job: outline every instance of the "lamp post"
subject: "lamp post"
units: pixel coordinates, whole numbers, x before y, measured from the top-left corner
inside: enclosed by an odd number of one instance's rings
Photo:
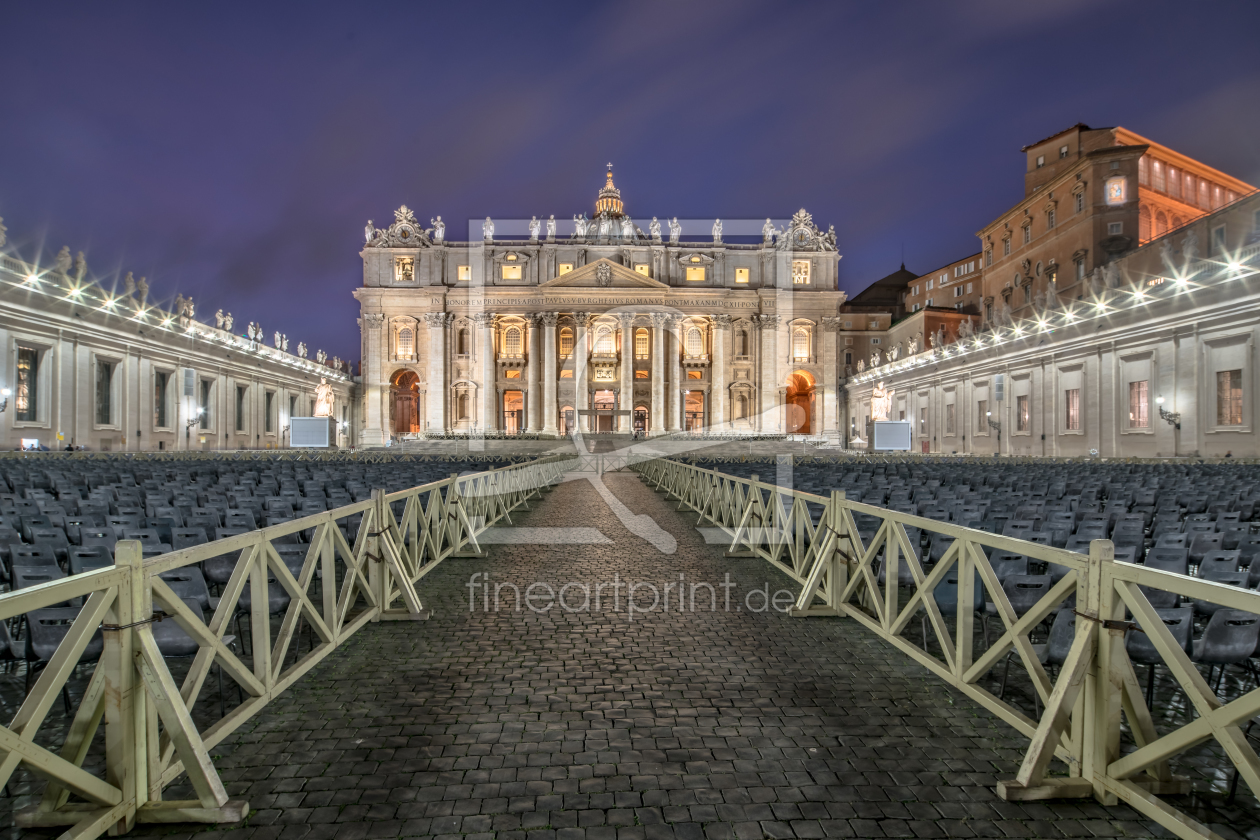
[[[997,452],[996,454],[1000,456],[1001,438],[1001,423],[992,419],[992,411],[986,411],[986,420],[989,427],[997,431]]]
[[[1170,412],[1164,408],[1164,398],[1161,394],[1156,401],[1158,408],[1160,418],[1164,420],[1174,427],[1175,430],[1180,430],[1181,426],[1179,412]]]
[[[205,413],[205,408],[199,407],[193,417],[186,422],[186,450],[191,449],[190,440],[191,428],[200,423],[202,417]]]

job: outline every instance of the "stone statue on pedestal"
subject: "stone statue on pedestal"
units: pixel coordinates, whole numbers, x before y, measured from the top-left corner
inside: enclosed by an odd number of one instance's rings
[[[54,267],[57,272],[64,275],[69,276],[73,261],[70,251],[69,246],[63,246],[56,256],[54,262]]]
[[[589,223],[584,214],[580,216],[575,215],[573,218],[575,225],[574,239],[586,239]]]
[[[300,342],[297,346],[297,353],[298,357],[302,359],[306,359],[308,354],[307,347],[304,342]]]
[[[546,234],[548,241],[555,239],[557,224],[553,213],[546,222]]]
[[[79,251],[74,261],[73,270],[74,279],[78,283],[82,283],[87,271],[86,260],[83,251]]]
[[[679,241],[681,233],[681,227],[676,216],[669,222],[670,238],[670,244],[677,244]]]
[[[537,241],[541,230],[541,224],[535,216],[532,216],[528,226],[531,241]]]
[[[215,317],[216,328],[223,329],[225,321],[224,316],[223,310],[221,308],[216,311],[214,318]]]
[[[960,338],[964,340],[969,339],[973,336],[974,332],[970,319],[967,319],[960,322],[958,328],[958,334]]]
[[[661,241],[661,225],[657,218],[658,217],[653,217],[649,226],[650,234],[653,240],[657,242]]]
[[[233,329],[234,320],[233,316],[230,312],[225,314],[224,319],[224,325],[223,327],[225,331],[231,332]]]
[[[772,241],[776,233],[774,226],[769,218],[767,218],[762,228],[763,242],[768,243]]]
[[[483,239],[487,241],[493,240],[494,236],[494,224],[491,218],[488,216],[483,223]]]
[[[137,291],[139,295],[138,304],[140,309],[144,309],[146,305],[149,288],[146,278],[142,276],[137,284]]]
[[[715,243],[721,242],[723,227],[721,219],[716,219],[712,229],[713,239]]]
[[[124,292],[127,297],[133,297],[136,290],[136,285],[133,274],[132,272],[128,272],[124,280]]]
[[[333,410],[333,397],[332,388],[327,382],[326,378],[321,377],[321,382],[315,389],[315,404],[314,417],[331,417]]]
[[[284,352],[288,352],[289,341],[286,334],[281,336],[281,344],[280,349]]]
[[[431,224],[433,227],[433,242],[444,242],[445,224],[440,215],[435,219],[431,219]]]
[[[364,230],[365,240],[366,243],[371,243],[374,238],[376,237],[377,233],[372,220],[368,220]]]
[[[280,348],[281,344],[281,335],[279,331],[275,331],[273,338],[273,346],[278,349]]]

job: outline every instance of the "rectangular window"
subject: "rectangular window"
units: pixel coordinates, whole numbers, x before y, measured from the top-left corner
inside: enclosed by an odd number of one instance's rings
[[[1016,396],[1016,413],[1017,431],[1026,432],[1030,430],[1030,421],[1029,396]]]
[[[869,330],[879,330],[879,323],[876,319],[869,322]],[[846,322],[846,328],[848,328],[848,322]]]
[[[1003,240],[1003,255],[1008,257],[1011,253],[1011,240],[1007,238]]]
[[[1123,222],[1112,222],[1108,224],[1108,235],[1114,236],[1115,235],[1119,235],[1123,233]]]
[[[167,392],[170,374],[166,372],[157,371],[154,375],[154,428],[167,428]]]
[[[568,329],[563,329],[560,334],[559,340],[560,348],[560,354],[565,357],[572,355],[573,349],[573,333]]]
[[[409,283],[413,281],[414,277],[414,258],[410,257],[396,257],[395,262],[395,278],[397,283]]]
[[[1148,395],[1148,380],[1129,382],[1129,428],[1149,428]]]
[[[1075,261],[1075,277],[1078,282],[1083,280],[1085,273],[1085,264],[1083,259],[1079,259]]]
[[[1198,203],[1201,208],[1206,209],[1210,208],[1210,186],[1208,182],[1200,179],[1198,183]]]
[[[569,379],[573,379],[573,369],[565,369],[560,371],[560,378]]]
[[[852,351],[846,351],[844,355],[844,362],[847,366],[852,364]]]
[[[927,416],[927,408],[919,408],[919,419],[920,427],[918,431],[921,436],[926,436],[927,434],[926,422]]]
[[[1056,224],[1056,215],[1055,210],[1052,209],[1047,212],[1047,228],[1051,229],[1055,228]]]
[[[934,286],[934,280],[928,280],[926,283],[926,290],[929,291],[933,290]]]
[[[1221,426],[1233,426],[1242,425],[1242,370],[1237,370],[1217,371],[1217,424]]]
[[[1179,171],[1175,167],[1169,166],[1167,169],[1168,194],[1173,198],[1180,199],[1181,195],[1181,179]]]
[[[95,415],[97,425],[109,425],[112,421],[112,380],[115,364],[104,360],[97,360],[96,375]]]
[[[1031,224],[1023,226],[1023,243],[1028,245],[1031,241]]]
[[[750,269],[746,268],[735,268],[735,283],[748,283],[750,280]]]
[[[687,370],[687,378],[693,380],[699,380],[703,379],[703,371],[699,370]]]
[[[39,350],[19,346],[17,350],[17,376],[15,384],[15,402],[16,420],[22,422],[36,422],[38,407],[38,384]]]
[[[925,306],[928,307],[932,307],[934,304],[934,299],[929,297],[926,301]]]
[[[501,278],[505,280],[518,280],[522,279],[522,265],[501,265]]]
[[[956,434],[955,412],[955,404],[948,404],[945,406],[946,414],[945,420],[946,430],[945,434],[951,436]]]
[[[973,283],[966,283],[965,292],[970,295],[973,291]]]
[[[1226,252],[1226,227],[1222,225],[1212,229],[1210,239],[1210,256],[1217,257],[1223,256]]]
[[[1080,388],[1075,389],[1069,389],[1065,391],[1065,429],[1071,431],[1080,431]]]
[[[650,276],[650,264],[645,263],[634,264],[634,271],[644,276]]]
[[[956,286],[953,291],[953,295],[955,298],[962,297],[964,293],[963,286]]]
[[[993,262],[993,254],[992,249],[987,249],[985,252],[985,265],[991,267]]]
[[[572,263],[558,263],[558,269],[557,276],[563,275],[572,271],[574,266]]]
[[[274,432],[273,411],[275,393],[268,390],[265,394],[265,432],[270,433]]]
[[[200,391],[198,408],[200,409],[199,420],[199,428],[204,430],[209,428],[210,406],[210,400],[212,380],[201,380],[200,385]]]
[[[1045,155],[1040,155],[1042,156],[1037,156],[1036,161],[1036,168],[1041,169],[1045,164]]]
[[[245,421],[246,415],[245,411],[247,387],[238,385],[236,389],[235,422],[235,428],[237,432],[241,432],[245,431]]]
[[[691,282],[703,282],[705,279],[705,268],[701,266],[702,267],[686,267],[686,281]]]
[[[1152,166],[1153,182],[1152,186],[1156,191],[1165,192],[1166,188],[1164,164],[1158,160],[1152,160]]]
[[[1059,153],[1059,158],[1064,159],[1068,157],[1068,145],[1060,146]]]
[[[645,370],[635,370],[635,379],[649,379],[650,375],[649,371]]]
[[[989,413],[987,405],[987,400],[977,400],[977,428],[981,430],[986,429],[989,418]]]
[[[915,312],[919,311],[920,307],[920,304],[916,303],[912,306],[911,312]]]
[[[468,265],[459,265],[457,268],[457,281],[466,282],[471,280],[471,267]]]
[[[519,370],[509,370],[504,372],[505,378],[510,379],[519,379],[521,371]]]
[[[806,260],[794,260],[792,263],[792,281],[794,285],[809,284],[810,280],[810,261]]]
[[[1146,185],[1149,181],[1148,174],[1149,162],[1147,157],[1143,156],[1138,160],[1138,178],[1139,184]]]
[[[879,338],[871,338],[869,342],[873,345],[880,345],[881,343],[881,339]]]
[[[289,418],[296,416],[296,401],[297,397],[291,395],[289,398]]]
[[[1080,192],[1075,195],[1074,200],[1074,212],[1079,213],[1084,211],[1085,202],[1084,193]]]

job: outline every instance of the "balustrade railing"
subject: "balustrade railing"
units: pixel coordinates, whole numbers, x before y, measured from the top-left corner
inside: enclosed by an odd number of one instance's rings
[[[445,558],[481,552],[476,537],[561,479],[571,457],[553,456],[524,464],[446,479],[394,493],[377,490],[369,500],[186,549],[144,558],[139,541],[118,541],[115,566],[0,594],[0,622],[79,599],[85,600],[10,725],[0,728],[0,787],[22,766],[49,781],[38,805],[15,815],[22,827],[72,826],[68,836],[91,838],[106,832],[126,832],[137,822],[237,822],[249,814],[248,803],[228,798],[212,759],[212,750],[364,626],[375,621],[427,618],[418,582]],[[99,656],[59,753],[35,742],[40,727],[80,662]],[[230,574],[208,618],[179,595],[171,573],[227,556]],[[207,727],[199,728],[193,714],[215,665],[242,688],[243,701]],[[155,608],[181,628],[198,646],[182,682],[176,682],[154,629]],[[105,723],[104,773],[85,770],[85,760],[101,723]],[[198,797],[194,800],[163,801],[163,790],[184,773]],[[304,558],[291,566],[276,548],[291,543],[299,532],[307,535]],[[244,619],[246,654],[233,649],[224,637]],[[298,630],[310,627],[310,648],[301,655]],[[273,629],[272,612],[288,597]]]
[[[1171,615],[1151,604],[1189,600],[1196,614],[1211,614],[1210,623],[1244,628],[1260,620],[1260,592],[1116,560],[1110,540],[1092,540],[1088,555],[850,501],[838,490],[825,497],[660,458],[631,465],[643,479],[729,536],[731,554],[760,557],[802,585],[793,616],[838,616],[853,619],[994,714],[1030,740],[1016,779],[998,781],[997,792],[1006,801],[1093,797],[1105,805],[1122,800],[1179,837],[1196,840],[1219,836],[1163,797],[1191,793],[1191,779],[1173,772],[1186,752],[1216,745],[1216,761],[1228,761],[1254,794],[1260,795],[1260,759],[1242,730],[1260,711],[1260,688],[1239,683],[1236,695],[1222,700],[1197,667],[1212,662],[1170,629]],[[1187,703],[1150,706],[1128,651],[1136,636],[1144,654],[1139,663],[1166,672]],[[992,556],[1001,550],[1044,565],[1049,572],[1029,598],[1000,578]],[[1018,661],[1033,685],[1032,714],[990,690],[995,667]],[[913,533],[948,541],[947,548],[930,550],[925,565]],[[1054,657],[1051,621],[1071,622]],[[998,622],[992,642],[986,629],[989,616]],[[1246,650],[1239,666],[1251,673]]]

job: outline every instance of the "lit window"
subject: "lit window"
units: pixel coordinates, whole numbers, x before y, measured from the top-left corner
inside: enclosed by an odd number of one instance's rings
[[[635,334],[635,354],[637,358],[644,359],[649,358],[649,335],[648,330],[644,328],[639,328]]]
[[[750,279],[750,269],[746,268],[735,268],[735,283],[748,283]]]
[[[1165,171],[1162,161],[1157,160],[1153,160],[1151,168],[1152,176],[1152,187],[1156,190],[1162,192],[1166,191]]]
[[[1079,431],[1081,427],[1080,422],[1080,389],[1067,389],[1065,392],[1065,429],[1069,431]]]
[[[1174,166],[1167,166],[1167,191],[1170,196],[1177,199],[1181,198],[1181,177],[1179,172]]]
[[[634,264],[634,271],[644,276],[649,276],[650,272],[650,265],[645,263]]]
[[[560,371],[560,378],[570,379],[573,378],[573,369],[565,369]]]
[[[402,283],[408,283],[412,281],[414,277],[414,258],[410,257],[397,257],[395,260],[396,281]]]
[[[703,341],[701,333],[698,328],[692,327],[687,331],[685,344],[687,356],[700,356],[703,352]]]
[[[648,370],[635,370],[635,379],[648,379],[650,375]]]
[[[560,352],[562,356],[568,356],[572,355],[573,349],[573,333],[570,328],[566,327],[561,329],[559,336],[559,340]]]
[[[1148,380],[1129,382],[1129,428],[1149,428],[1148,399]]]
[[[797,328],[793,334],[793,355],[795,360],[800,361],[806,361],[809,357],[809,336],[808,331],[802,328]]]
[[[1152,222],[1150,210],[1148,206],[1142,205],[1139,211],[1139,237],[1140,241],[1145,242],[1151,240],[1152,228]]]
[[[614,353],[614,348],[613,335],[611,330],[608,326],[603,326],[597,331],[595,345],[595,353],[606,355],[610,355]]]
[[[505,265],[501,266],[501,278],[505,280],[518,280],[522,279],[522,266],[518,264],[516,265]]]
[[[504,346],[504,351],[507,356],[520,356],[522,353],[522,333],[520,329],[516,327],[510,327],[505,331]]]
[[[1148,171],[1149,167],[1148,159],[1144,156],[1138,160],[1138,178],[1139,184],[1145,185],[1149,183]]]
[[[686,280],[689,282],[703,282],[705,279],[705,267],[689,267],[686,268]]]
[[[505,378],[510,379],[519,379],[521,371],[519,370],[509,370],[504,373]]]
[[[17,351],[17,369],[15,397],[16,420],[22,422],[37,422],[37,398],[39,351],[33,348],[18,346]]]
[[[1030,430],[1030,421],[1029,400],[1029,396],[1016,396],[1016,413],[1017,431],[1026,432]]]
[[[1242,425],[1242,370],[1237,370],[1217,371],[1217,424],[1222,426],[1235,425]]]
[[[397,342],[397,355],[402,356],[411,356],[414,352],[414,332],[409,328],[404,328],[398,331]]]
[[[792,280],[793,284],[808,284],[810,281],[810,262],[806,260],[794,260],[792,264]]]
[[[558,272],[557,276],[563,275],[572,271],[574,267],[572,263],[559,263],[558,266]]]
[[[687,378],[694,380],[703,380],[703,371],[699,370],[688,370],[687,373]]]
[[[457,269],[457,279],[460,281],[471,281],[471,267],[468,265],[459,265]]]

